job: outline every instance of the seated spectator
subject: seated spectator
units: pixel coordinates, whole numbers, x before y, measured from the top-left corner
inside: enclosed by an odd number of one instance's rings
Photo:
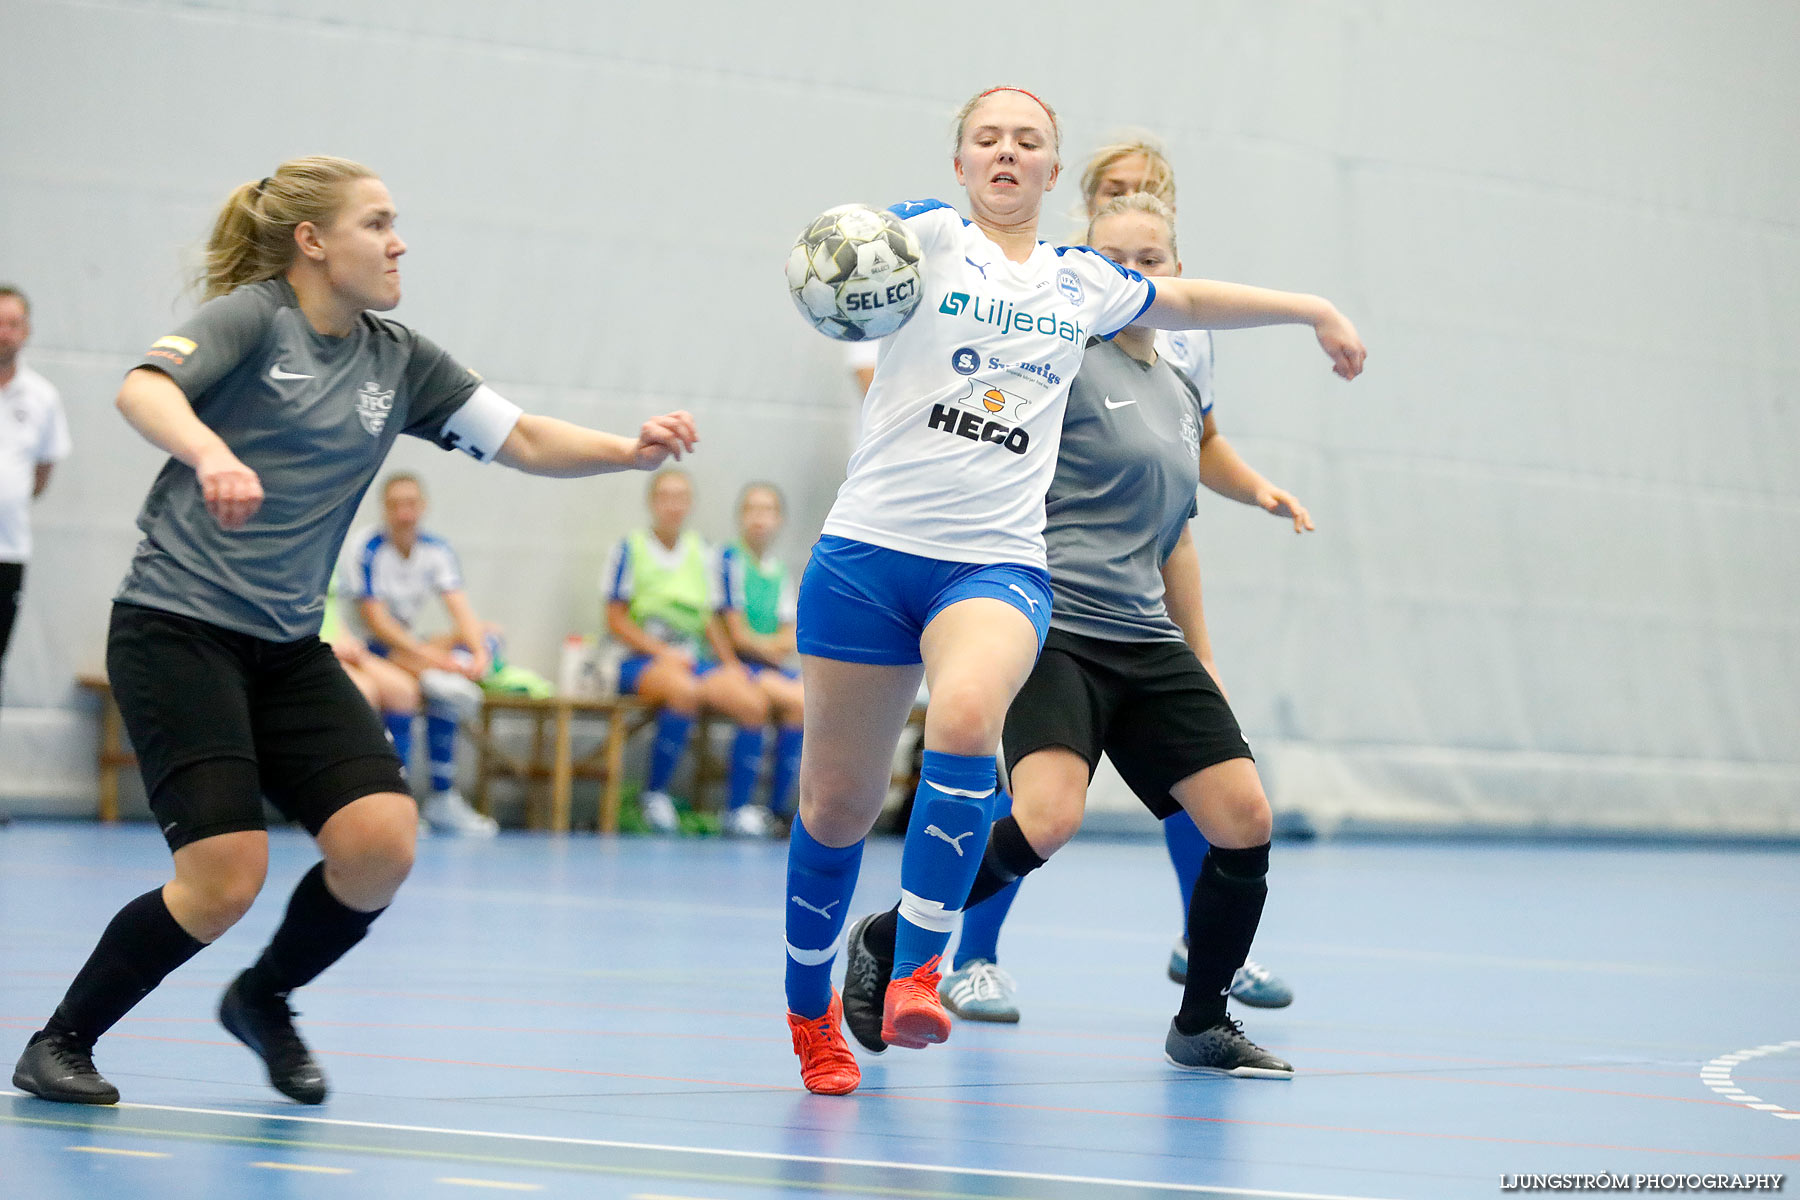
[[[332,647],[340,665],[370,705],[380,716],[404,770],[410,773],[413,725],[421,704],[420,684],[410,673],[393,663],[372,654],[364,642],[343,627],[336,575],[327,589],[325,610],[318,638]]]
[[[628,650],[619,672],[619,694],[635,695],[661,707],[641,809],[648,824],[658,832],[673,832],[680,822],[668,789],[686,747],[691,729],[702,705],[739,724],[731,758],[727,829],[745,833],[766,832],[767,810],[748,806],[761,765],[769,702],[739,661],[720,620],[713,559],[699,535],[684,529],[692,504],[692,482],[682,470],[665,468],[652,477],[649,490],[650,527],[629,534],[615,547],[602,580],[609,633]],[[737,815],[748,808],[754,816]]]
[[[736,652],[769,702],[778,730],[768,806],[771,815],[788,815],[801,759],[804,690],[794,663],[797,590],[787,566],[770,552],[785,518],[782,494],[774,484],[754,481],[743,489],[738,507],[739,537],[720,552],[720,613]],[[751,819],[772,826],[773,822],[759,816]]]
[[[446,541],[420,528],[426,505],[420,480],[409,472],[392,473],[382,484],[384,520],[380,528],[361,531],[346,541],[340,574],[372,653],[406,670],[418,680],[425,699],[430,792],[421,810],[433,831],[492,837],[498,824],[469,806],[455,786],[455,752],[457,724],[479,710],[482,695],[475,683],[489,672],[494,648],[491,632],[483,628],[466,596],[457,557]],[[417,629],[432,596],[439,597],[452,623],[452,631],[426,638]]]

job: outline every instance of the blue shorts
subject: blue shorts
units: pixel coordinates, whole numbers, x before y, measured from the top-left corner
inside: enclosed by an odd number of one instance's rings
[[[983,596],[1009,603],[1034,624],[1040,652],[1049,628],[1051,604],[1050,579],[1045,569],[1014,563],[966,563],[937,560],[826,534],[815,545],[799,588],[797,639],[800,653],[841,661],[881,665],[908,665],[922,662],[919,644],[924,629],[941,610],[959,601]]]
[[[772,666],[747,660],[743,660],[742,664],[752,679],[756,679],[767,673],[776,675],[791,680],[799,680],[801,676],[798,670],[790,667],[782,666]]]
[[[636,694],[641,675],[646,666],[654,659],[650,655],[635,655],[626,658],[620,662],[617,690],[620,695],[631,695]],[[719,664],[713,661],[702,661],[693,668],[693,674],[696,679],[704,677],[718,668]]]

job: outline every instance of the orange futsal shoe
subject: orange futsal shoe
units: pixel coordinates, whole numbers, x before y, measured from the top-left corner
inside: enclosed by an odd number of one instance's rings
[[[891,981],[886,989],[881,1036],[889,1045],[915,1049],[947,1041],[951,1027],[951,1019],[938,996],[940,955],[934,957],[906,977]]]
[[[841,1032],[841,999],[834,989],[828,1012],[819,1018],[807,1019],[790,1012],[787,1016],[795,1053],[801,1059],[801,1081],[811,1093],[827,1095],[841,1095],[853,1092],[861,1081],[860,1069]]]

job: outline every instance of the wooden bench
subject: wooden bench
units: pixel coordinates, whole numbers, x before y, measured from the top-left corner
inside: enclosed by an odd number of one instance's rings
[[[478,749],[472,798],[478,811],[489,812],[488,786],[494,777],[517,779],[527,784],[527,826],[562,833],[569,831],[574,780],[596,780],[603,783],[596,826],[601,833],[617,832],[623,780],[623,759],[627,739],[655,717],[656,709],[633,697],[590,699],[556,696],[538,698],[492,692],[486,696],[478,722],[463,726]],[[508,751],[494,733],[495,720],[513,715],[531,722],[531,747],[523,758]],[[577,757],[573,744],[576,724],[599,720],[605,723],[605,734],[597,748]],[[539,804],[535,783],[549,780],[548,812]]]
[[[96,696],[100,705],[100,732],[97,754],[98,788],[99,792],[98,817],[103,822],[116,822],[118,818],[119,786],[119,772],[125,768],[135,768],[138,760],[125,741],[122,719],[113,697],[110,682],[103,673],[85,673],[78,676],[76,681],[79,688]]]

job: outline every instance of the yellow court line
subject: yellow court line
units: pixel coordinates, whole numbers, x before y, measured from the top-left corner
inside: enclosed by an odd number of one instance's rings
[[[166,1158],[171,1156],[167,1153],[95,1146],[74,1145],[66,1147],[67,1151],[107,1155],[147,1158]]]
[[[347,1168],[269,1161],[261,1161],[247,1164],[255,1168],[335,1175],[345,1175],[354,1173],[352,1169]]]
[[[435,1181],[443,1184],[517,1191],[531,1191],[542,1190],[542,1185],[512,1182],[483,1180],[452,1177],[443,1177]]]

